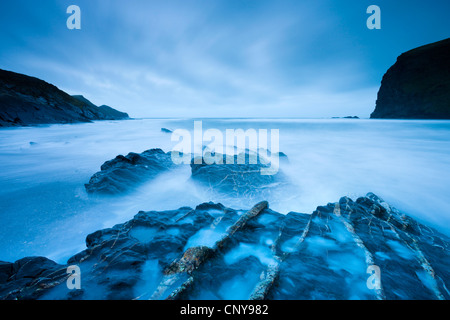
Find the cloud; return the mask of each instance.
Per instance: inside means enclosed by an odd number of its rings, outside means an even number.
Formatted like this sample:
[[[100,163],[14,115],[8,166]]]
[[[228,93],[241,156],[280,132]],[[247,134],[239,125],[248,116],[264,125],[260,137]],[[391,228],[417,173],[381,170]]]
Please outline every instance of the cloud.
[[[79,0],[82,13],[82,31],[70,31],[65,28],[64,11],[61,20],[53,17],[64,5],[50,2],[46,3],[52,15],[52,27],[45,25],[45,17],[40,17],[36,30],[26,25],[15,36],[27,44],[22,50],[17,49],[19,42],[10,37],[11,49],[5,48],[2,55],[12,70],[27,73],[44,79],[73,94],[82,94],[97,104],[107,104],[127,112],[134,117],[195,116],[321,117],[347,115],[368,116],[374,106],[378,83],[372,81],[364,54],[338,23],[342,17],[333,15],[325,0],[307,3],[296,1],[181,1],[124,1],[96,2]],[[60,28],[55,27],[59,20],[63,22]]]

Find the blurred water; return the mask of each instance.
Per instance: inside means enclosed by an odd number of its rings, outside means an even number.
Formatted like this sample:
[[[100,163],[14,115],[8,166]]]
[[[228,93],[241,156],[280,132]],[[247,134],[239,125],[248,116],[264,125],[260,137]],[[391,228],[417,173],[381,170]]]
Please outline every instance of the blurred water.
[[[236,209],[250,208],[254,204],[245,199],[218,197],[190,180],[190,166],[183,166],[142,186],[135,192],[119,197],[102,199],[87,196],[83,186],[104,161],[129,152],[138,152],[157,147],[169,152],[177,142],[172,142],[170,133],[161,132],[161,128],[194,130],[194,122],[190,119],[144,119],[136,120],[7,129],[0,129],[0,260],[13,261],[25,256],[44,255],[64,264],[68,257],[83,249],[86,235],[93,231],[127,221],[140,210],[166,210],[186,206],[194,207],[204,201],[219,201]],[[445,232],[450,234],[450,212],[448,206],[450,183],[450,121],[357,120],[344,119],[203,119],[203,129],[216,128],[225,133],[225,129],[280,129],[280,150],[288,155],[289,163],[282,164],[281,170],[289,175],[292,185],[291,196],[286,199],[277,194],[268,200],[272,209],[285,213],[292,211],[311,213],[317,206],[336,201],[345,195],[355,198],[372,191],[402,211]]]

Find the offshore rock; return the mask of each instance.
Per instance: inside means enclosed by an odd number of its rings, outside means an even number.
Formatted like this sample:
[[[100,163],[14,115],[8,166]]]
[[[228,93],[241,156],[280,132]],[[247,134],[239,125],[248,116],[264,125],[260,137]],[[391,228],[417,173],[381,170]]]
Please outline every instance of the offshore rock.
[[[89,122],[95,120],[116,120],[129,119],[128,114],[121,112],[109,107],[97,107],[88,100],[81,96],[72,96],[52,85],[42,80],[32,77],[10,71],[0,70],[0,127],[5,126],[19,126],[43,124],[66,123]]]
[[[142,152],[141,154],[129,153],[127,156],[119,155],[114,159],[106,162],[101,166],[101,170],[93,175],[90,179],[89,183],[85,185],[86,191],[91,194],[119,194],[130,190],[142,183],[156,177],[159,174],[168,170],[174,166],[171,157],[171,153],[166,153],[160,149],[153,149]]]
[[[14,300],[18,299],[25,300],[34,300],[39,298],[46,291],[66,281],[69,275],[66,272],[66,267],[58,264],[44,257],[27,257],[12,263],[0,262],[0,291],[2,295],[1,299],[6,300]]]
[[[396,62],[386,73],[383,77],[374,112],[371,114],[371,118],[412,119],[450,119],[450,58],[450,38],[441,41],[420,47],[407,52],[399,56]]]
[[[256,198],[267,198],[275,189],[279,189],[279,187],[287,184],[286,178],[279,169],[275,174],[262,175],[263,169],[270,168],[270,164],[265,163],[255,154],[248,151],[232,156],[232,161],[227,160],[227,155],[218,154],[216,157],[223,158],[222,163],[206,163],[204,158],[193,158],[191,161],[191,178],[208,187],[209,189],[220,192],[232,197],[243,197],[253,201]],[[280,152],[278,156],[281,162],[287,160],[287,156]]]

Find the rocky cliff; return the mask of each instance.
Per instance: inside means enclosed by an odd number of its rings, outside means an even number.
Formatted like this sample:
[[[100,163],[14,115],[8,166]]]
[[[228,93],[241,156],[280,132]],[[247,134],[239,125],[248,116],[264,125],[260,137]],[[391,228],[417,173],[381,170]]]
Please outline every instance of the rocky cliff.
[[[101,170],[93,175],[90,179],[89,183],[85,184],[86,191],[90,194],[119,194],[131,190],[138,185],[154,178],[159,174],[168,170],[175,166],[171,159],[171,152],[166,153],[160,149],[150,149],[139,154],[132,152],[125,156],[119,155],[115,158],[106,162],[101,166]]]
[[[116,120],[127,119],[128,115],[106,106],[98,107],[93,104],[82,96],[71,96],[55,86],[36,78],[4,70],[0,70],[0,127],[5,126],[16,126],[42,124],[65,123],[88,122],[94,120]]]
[[[375,111],[371,114],[371,118],[414,119],[450,119],[450,38],[441,41],[420,47],[407,52],[399,56],[396,62],[387,72],[383,77],[376,104]]]
[[[198,183],[214,194],[214,199],[221,199],[228,197],[240,197],[252,202],[258,199],[265,199],[275,194],[282,194],[286,197],[293,196],[292,192],[288,189],[289,183],[287,177],[281,169],[274,175],[261,175],[261,169],[270,167],[268,163],[263,163],[256,155],[247,150],[234,156],[233,164],[227,164],[226,156],[221,154],[216,155],[219,159],[222,158],[222,164],[211,163],[207,164],[203,159],[192,157],[190,161],[191,179]],[[144,151],[140,154],[132,152],[125,156],[119,155],[115,158],[104,163],[99,171],[93,175],[85,186],[86,190],[89,194],[106,195],[113,195],[124,194],[155,178],[160,174],[173,170],[176,166],[172,159],[172,152],[166,152],[157,148]],[[279,151],[277,155],[281,163],[287,162],[287,155]],[[238,163],[239,157],[242,164]]]

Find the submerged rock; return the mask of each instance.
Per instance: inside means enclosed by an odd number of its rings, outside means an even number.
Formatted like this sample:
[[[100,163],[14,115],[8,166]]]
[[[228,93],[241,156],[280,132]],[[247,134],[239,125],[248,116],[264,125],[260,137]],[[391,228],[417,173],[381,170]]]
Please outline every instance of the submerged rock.
[[[355,200],[343,196],[338,202],[320,206],[311,214],[293,212],[284,215],[269,209],[267,202],[261,202],[248,211],[235,210],[216,203],[204,203],[193,209],[188,207],[162,212],[140,212],[128,222],[90,234],[86,240],[87,249],[70,258],[67,265],[62,266],[44,258],[24,258],[14,263],[0,262],[0,299],[231,299],[450,299],[450,238],[400,212],[374,194],[370,193]],[[67,275],[65,271],[68,265],[78,265],[81,270],[81,290],[68,290],[66,283]]]
[[[85,185],[86,191],[92,194],[116,194],[125,192],[134,188],[140,184],[153,178],[159,174],[168,170],[174,166],[171,157],[171,153],[166,153],[160,149],[151,149],[140,154],[134,153],[130,153],[126,156],[119,155],[114,159],[106,162],[101,166],[101,170],[93,175],[90,179],[89,183]]]

